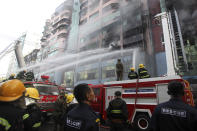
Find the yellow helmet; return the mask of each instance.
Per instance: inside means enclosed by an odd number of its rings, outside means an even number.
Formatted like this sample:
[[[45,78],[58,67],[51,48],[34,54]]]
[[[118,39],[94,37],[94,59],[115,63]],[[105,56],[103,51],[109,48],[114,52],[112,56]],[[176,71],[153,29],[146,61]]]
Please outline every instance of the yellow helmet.
[[[139,64],[139,68],[144,68],[144,65],[143,64]]]
[[[11,76],[15,76],[15,74],[11,74]]]
[[[38,90],[35,88],[26,88],[26,92],[25,96],[35,99],[40,99]]]
[[[68,103],[72,102],[74,98],[74,95],[72,94],[68,94],[66,98],[68,99],[66,99],[67,103]]]
[[[133,68],[130,68],[131,71],[135,71],[135,68],[131,67]]]
[[[11,80],[9,80],[4,83],[0,86],[0,101],[9,102],[14,101],[18,99],[23,96],[23,92],[24,93],[26,89],[22,81],[15,79]]]

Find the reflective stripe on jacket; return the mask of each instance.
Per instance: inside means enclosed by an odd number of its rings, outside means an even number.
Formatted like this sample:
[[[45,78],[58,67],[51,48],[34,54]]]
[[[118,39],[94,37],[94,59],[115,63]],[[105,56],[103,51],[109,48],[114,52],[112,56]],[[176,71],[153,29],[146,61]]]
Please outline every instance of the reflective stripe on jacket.
[[[4,128],[5,126],[5,130],[8,131],[11,126],[7,120],[3,118],[0,117],[0,126],[1,124]]]

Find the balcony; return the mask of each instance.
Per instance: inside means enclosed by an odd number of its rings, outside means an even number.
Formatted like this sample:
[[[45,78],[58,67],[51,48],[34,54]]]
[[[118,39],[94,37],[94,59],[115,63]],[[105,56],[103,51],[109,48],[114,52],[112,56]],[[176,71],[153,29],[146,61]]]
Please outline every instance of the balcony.
[[[55,26],[59,23],[63,21],[69,22],[67,23],[70,24],[71,16],[72,15],[67,15],[66,17],[65,15],[63,16],[58,18],[58,20],[54,21],[52,26],[54,27]]]
[[[59,31],[57,37],[58,39],[62,38],[66,38],[69,32],[69,31],[65,29],[61,29],[63,30]]]
[[[62,27],[65,27],[66,30],[70,24],[70,20],[65,21],[64,19],[58,23],[57,24],[53,26],[53,28],[52,33],[55,34],[53,32],[57,32],[55,31]]]

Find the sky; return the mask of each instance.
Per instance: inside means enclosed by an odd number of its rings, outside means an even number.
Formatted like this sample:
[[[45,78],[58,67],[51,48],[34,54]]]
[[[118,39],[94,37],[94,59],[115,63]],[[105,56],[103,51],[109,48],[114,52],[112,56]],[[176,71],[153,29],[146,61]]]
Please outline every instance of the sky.
[[[0,3],[0,15],[1,19],[0,24],[0,52],[13,42],[25,32],[29,32],[40,35],[43,31],[46,19],[50,19],[51,15],[53,14],[55,10],[61,3],[65,1],[66,0],[1,0]],[[8,54],[2,59],[0,59],[0,77],[1,77],[7,73],[8,67],[9,66],[10,54]]]

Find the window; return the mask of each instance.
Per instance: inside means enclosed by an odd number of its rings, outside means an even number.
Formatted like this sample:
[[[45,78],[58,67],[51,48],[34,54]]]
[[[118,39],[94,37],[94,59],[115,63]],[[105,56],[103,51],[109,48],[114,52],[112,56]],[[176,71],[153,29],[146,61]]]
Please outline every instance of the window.
[[[93,67],[95,68],[92,67],[91,66],[91,65],[85,67],[84,66],[79,68],[83,69],[85,69],[77,73],[77,81],[89,80],[93,80],[98,79],[99,75],[98,68]],[[87,69],[91,67],[92,68],[93,69]]]
[[[73,87],[74,83],[74,71],[68,71],[64,73],[64,83],[66,86],[67,87]]]
[[[115,65],[113,66],[107,66],[102,69],[102,79],[108,78],[115,77]]]
[[[58,95],[59,93],[58,87],[53,85],[49,85],[39,84],[33,84],[35,88],[36,87],[41,95]]]
[[[104,7],[102,11],[104,12],[102,13],[104,13],[114,10],[112,11],[117,11],[118,10],[120,5],[118,4],[120,3],[111,3],[111,4]]]
[[[88,70],[80,72],[78,74],[79,78],[78,76],[78,81],[87,80],[91,80],[98,79],[98,73],[97,69],[90,69],[92,70]]]
[[[114,59],[110,60],[104,61],[102,63],[102,79],[110,78],[114,78],[115,76],[115,68],[116,60]]]

